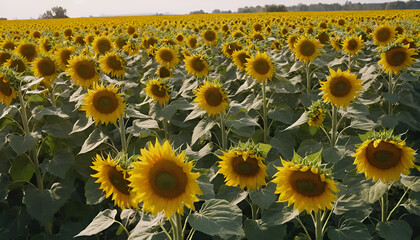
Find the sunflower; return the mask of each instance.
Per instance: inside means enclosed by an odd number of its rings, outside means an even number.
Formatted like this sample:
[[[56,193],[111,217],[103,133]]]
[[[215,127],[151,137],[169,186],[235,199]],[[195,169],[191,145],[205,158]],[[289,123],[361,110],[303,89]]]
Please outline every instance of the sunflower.
[[[45,37],[43,37],[40,41],[41,50],[45,53],[47,53],[51,51],[52,49],[52,44],[49,38]]]
[[[118,120],[120,116],[124,114],[124,110],[126,106],[123,102],[123,99],[120,94],[117,93],[118,89],[112,85],[105,87],[102,85],[94,84],[93,89],[88,89],[88,94],[83,98],[84,102],[80,110],[82,111],[86,111],[86,116],[91,117],[95,120],[95,124],[102,122],[103,124],[114,123]]]
[[[205,31],[202,34],[202,36],[206,44],[213,46],[217,44],[218,37],[217,33],[213,30],[210,29]]]
[[[325,108],[324,103],[319,100],[315,102],[309,107],[307,114],[308,121],[308,125],[311,126],[320,127],[322,124],[325,118]]]
[[[256,56],[252,56],[249,60],[248,58],[246,65],[245,63],[246,68],[246,72],[259,82],[262,83],[262,82],[267,80],[267,79],[271,80],[273,76],[274,72],[274,65],[272,61],[266,53],[260,53],[258,52]]]
[[[327,43],[330,39],[329,35],[324,31],[322,32],[321,32],[317,35],[316,39],[317,38],[321,44],[323,44]]]
[[[9,81],[5,78],[5,74],[0,74],[0,103],[4,103],[8,106],[11,104],[12,100],[16,98],[16,91],[10,86]]]
[[[120,36],[118,36],[114,41],[115,47],[119,50],[120,50],[126,45],[128,41],[127,38]]]
[[[156,101],[163,105],[165,103],[169,100],[170,96],[169,93],[169,88],[167,84],[164,80],[160,79],[153,79],[148,81],[147,80],[145,91],[148,96],[152,98]]]
[[[26,61],[31,62],[35,59],[38,53],[38,50],[36,45],[31,43],[21,43],[15,50],[16,53],[20,56],[26,59]]]
[[[303,37],[298,38],[294,45],[294,50],[296,58],[306,63],[312,62],[317,56],[321,55],[320,48],[324,47],[323,46],[318,40],[308,38],[303,36]]]
[[[349,105],[351,101],[359,95],[358,91],[363,89],[362,82],[362,80],[358,79],[356,74],[352,74],[349,70],[343,72],[339,68],[336,73],[333,69],[329,69],[331,76],[327,77],[327,81],[323,82],[320,82],[321,88],[320,88],[324,93],[322,97],[324,100],[324,102],[331,102],[331,104],[337,106],[338,108],[342,107],[345,108]]]
[[[266,170],[267,167],[263,164],[264,158],[254,152],[255,151],[250,150],[246,151],[230,150],[227,152],[223,152],[223,156],[218,156],[221,160],[218,165],[220,168],[219,173],[223,174],[225,178],[225,182],[227,186],[238,186],[242,189],[253,190],[259,189],[266,184],[265,178],[268,176]]]
[[[122,57],[118,54],[114,52],[108,52],[100,58],[98,62],[99,62],[101,70],[106,74],[117,77],[118,78],[123,77],[125,74],[125,66],[126,64]]]
[[[15,42],[11,39],[7,37],[2,43],[0,46],[0,48],[1,48],[12,51],[16,48],[16,46]]]
[[[55,63],[51,58],[43,56],[40,56],[35,59],[32,63],[32,72],[33,70],[35,76],[38,77],[43,77],[45,82],[53,82],[57,74],[57,67]]]
[[[123,51],[129,54],[129,56],[133,56],[139,53],[140,49],[140,45],[138,45],[133,39],[132,41],[128,41],[122,48]]]
[[[184,60],[185,64],[185,67],[188,73],[191,74],[195,75],[198,77],[202,77],[207,76],[209,71],[209,67],[207,62],[202,55],[193,55],[191,56],[186,56]]]
[[[361,37],[362,36],[355,37],[357,36],[350,36],[345,39],[343,43],[343,50],[349,55],[353,55],[359,52],[363,47],[363,41]]]
[[[90,167],[94,170],[98,172],[90,176],[98,179],[94,182],[101,184],[99,188],[103,190],[106,194],[107,198],[112,195],[112,199],[116,205],[122,209],[131,208],[137,208],[138,203],[134,201],[135,197],[129,186],[128,175],[129,177],[128,171],[124,169],[119,165],[118,165],[116,160],[112,159],[109,155],[106,159],[101,156],[97,153],[95,160],[91,163],[94,165]]]
[[[199,200],[196,195],[203,194],[196,180],[201,174],[192,172],[193,162],[185,162],[185,152],[176,155],[168,141],[165,141],[161,146],[157,139],[155,145],[149,143],[149,149],[141,149],[141,154],[138,161],[132,163],[133,169],[130,170],[130,186],[136,195],[136,200],[143,203],[143,210],[148,211],[155,215],[162,211],[169,219],[173,213],[178,213],[183,215],[184,209],[183,205],[194,210],[194,203]]]
[[[373,33],[374,43],[377,45],[382,46],[386,46],[386,45],[394,40],[396,33],[394,28],[389,25],[383,25],[376,27]]]
[[[234,31],[232,34],[232,38],[240,38],[244,36],[244,33],[242,31],[238,30]]]
[[[229,103],[228,95],[222,87],[220,83],[216,81],[217,82],[204,81],[206,82],[193,92],[196,96],[193,102],[198,102],[198,107],[206,111],[210,116],[225,112],[226,108],[228,107]]]
[[[168,68],[173,68],[179,63],[179,59],[178,55],[174,49],[166,47],[162,47],[158,49],[155,55],[156,62],[157,62],[164,66]]]
[[[354,162],[356,166],[357,172],[364,173],[367,179],[373,178],[374,181],[380,180],[387,183],[391,182],[392,180],[397,181],[399,180],[401,174],[409,174],[409,169],[414,167],[414,156],[415,150],[406,146],[404,141],[399,141],[379,139],[371,139],[365,141],[362,145],[357,148],[356,153],[352,156],[356,158]]]
[[[409,45],[409,49],[410,48],[416,49],[416,45],[413,38],[410,37],[406,35],[400,35],[398,39],[395,41],[398,43],[400,43],[404,45]]]
[[[13,56],[3,65],[7,66],[15,71],[15,72],[20,73],[24,72],[27,68],[26,66],[27,64],[24,58],[16,57],[17,56]]]
[[[242,49],[242,46],[236,41],[232,42],[225,42],[222,47],[222,50],[224,54],[226,57],[231,58],[234,51],[237,51]]]
[[[406,69],[406,67],[410,66],[414,63],[414,59],[410,57],[416,54],[417,56],[417,54],[413,48],[409,48],[409,45],[405,45],[401,46],[397,45],[394,47],[392,47],[385,51],[386,52],[381,53],[381,59],[378,63],[381,65],[385,72],[389,74],[392,73],[397,74],[402,70]]]
[[[332,209],[333,205],[337,197],[336,192],[340,192],[336,185],[338,183],[331,179],[325,174],[321,173],[317,167],[305,166],[291,162],[285,161],[281,159],[283,167],[276,167],[278,171],[274,176],[273,182],[277,184],[275,194],[279,194],[278,202],[288,202],[288,206],[294,204],[294,209],[298,209],[299,213],[305,210],[309,215],[313,209],[316,213],[319,210]]]
[[[251,39],[254,41],[260,41],[264,40],[264,37],[261,33],[257,32],[255,33],[254,33],[250,36],[250,40]]]
[[[300,37],[296,34],[292,34],[291,36],[290,34],[287,40],[289,48],[290,48],[293,52],[295,48],[295,44],[297,40]]]
[[[55,54],[55,58],[59,65],[62,69],[66,69],[69,62],[68,62],[72,55],[73,55],[75,51],[74,47],[66,47],[64,48],[60,48]]]
[[[272,44],[271,48],[276,51],[277,51],[281,50],[283,46],[281,42],[280,41],[276,39]]]
[[[249,53],[245,50],[241,50],[233,52],[232,57],[234,63],[241,71],[245,71],[246,67],[246,65],[245,65],[247,62],[251,57]]]
[[[7,51],[0,51],[0,66],[1,66],[5,63],[10,59],[12,55]]]
[[[97,39],[96,37],[92,43],[92,46],[94,50],[97,54],[101,54],[103,55],[107,52],[113,49],[113,44],[111,40],[107,37],[97,37]]]
[[[331,46],[338,52],[340,52],[342,48],[342,40],[338,37],[332,37],[331,40]]]
[[[159,78],[163,79],[168,78],[173,76],[173,75],[172,71],[164,66],[159,66],[156,72],[156,73],[159,77]]]
[[[99,75],[97,71],[96,66],[93,60],[86,56],[80,55],[82,56],[73,56],[68,62],[67,70],[66,70],[76,84],[86,89],[94,83],[98,82],[99,80]]]
[[[74,41],[77,45],[84,46],[86,45],[85,37],[82,35],[77,35],[74,39]]]
[[[193,49],[197,47],[198,46],[197,43],[198,42],[196,37],[194,36],[189,36],[186,41],[188,46],[191,48],[193,48]]]
[[[175,37],[175,41],[179,44],[183,44],[184,42],[185,37],[184,36],[182,33],[178,33]]]

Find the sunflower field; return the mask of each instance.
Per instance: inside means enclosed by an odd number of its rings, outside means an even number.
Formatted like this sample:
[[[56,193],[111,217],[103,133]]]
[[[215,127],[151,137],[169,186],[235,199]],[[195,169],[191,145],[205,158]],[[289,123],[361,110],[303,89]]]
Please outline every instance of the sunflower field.
[[[420,23],[420,10],[391,11],[237,14],[87,18],[73,19],[0,21],[0,239],[112,239],[169,240],[311,239],[382,239],[391,240],[420,239],[420,158],[416,152],[420,147]]]

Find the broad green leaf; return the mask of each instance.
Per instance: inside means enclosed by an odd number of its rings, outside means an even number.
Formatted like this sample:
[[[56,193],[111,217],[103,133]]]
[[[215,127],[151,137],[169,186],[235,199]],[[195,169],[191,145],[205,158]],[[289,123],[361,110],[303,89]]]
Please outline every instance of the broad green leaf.
[[[409,240],[411,239],[413,230],[407,222],[402,220],[390,220],[392,221],[383,222],[379,222],[376,227],[376,229],[379,235],[380,236],[386,240]]]
[[[305,112],[303,112],[301,116],[291,125],[282,131],[285,131],[293,129],[307,122],[308,120],[307,113]]]
[[[193,131],[191,143],[191,145],[195,145],[194,144],[198,139],[211,130],[215,123],[213,120],[206,118],[204,118],[196,125]]]
[[[367,202],[363,201],[360,201],[360,198],[356,195],[351,194],[347,195],[343,195],[338,198],[336,202],[336,206],[334,208],[333,212],[337,215],[345,215],[348,217],[361,221],[365,220],[370,214],[373,210],[371,206]]]
[[[248,195],[248,191],[244,191],[238,187],[229,186],[225,185],[222,185],[216,195],[217,198],[226,200],[232,203],[233,204],[237,204],[244,200]]]
[[[184,120],[184,122],[194,119],[198,118],[198,117],[202,118],[206,113],[205,111],[200,108],[197,108],[195,109],[189,114],[188,115]]]
[[[249,240],[250,240],[273,239],[275,235],[275,239],[283,239],[286,235],[287,226],[286,225],[282,225],[268,226],[264,223],[261,223],[261,220],[259,220],[247,219],[244,224],[245,237]]]
[[[77,132],[81,132],[85,130],[91,126],[94,122],[92,118],[86,118],[86,116],[81,114],[78,119],[73,126],[72,131],[68,134],[72,134]]]
[[[86,204],[91,205],[95,205],[103,201],[106,197],[104,192],[102,191],[104,190],[99,189],[100,185],[99,183],[95,183],[96,179],[96,178],[91,177],[86,181],[85,188],[84,186],[85,192]]]
[[[262,222],[269,226],[282,225],[292,220],[297,216],[299,215],[299,211],[297,209],[295,210],[289,207],[284,203],[278,203],[271,205],[270,208],[269,208],[262,212],[261,217]]]
[[[295,136],[292,134],[284,132],[280,132],[282,133],[275,134],[277,135],[271,139],[270,144],[274,148],[276,148],[285,159],[291,159],[293,156],[294,151],[296,142]]]
[[[4,127],[4,128],[0,130],[0,151],[6,143],[7,141],[7,135],[9,134],[10,130],[10,128],[8,127]]]
[[[274,193],[276,188],[276,184],[272,182],[269,182],[266,186],[258,190],[254,190],[249,192],[249,195],[251,199],[255,204],[264,209],[268,209],[272,203],[274,203],[278,197]]]
[[[292,121],[293,113],[291,109],[286,105],[285,105],[281,107],[283,108],[279,108],[271,110],[268,113],[268,118],[273,119],[273,120],[282,122],[286,124],[290,124]]]
[[[67,172],[73,164],[75,160],[74,155],[73,153],[68,151],[63,150],[59,150],[51,161],[44,161],[41,165],[42,170],[50,173],[56,176],[64,179],[66,175]]]
[[[43,116],[47,116],[45,115],[52,116],[57,116],[64,119],[69,118],[70,116],[62,111],[62,109],[55,107],[45,107],[47,108],[43,108],[40,110],[36,108],[35,110],[34,108],[33,117],[37,120],[41,120]],[[40,111],[37,111],[38,110]]]
[[[110,210],[112,209],[107,209],[105,210],[100,212],[92,221],[87,227],[74,237],[87,236],[91,236],[97,234],[110,227],[115,221],[115,217],[117,213],[116,209]]]
[[[360,117],[352,120],[350,126],[351,127],[355,129],[361,129],[359,130],[369,131],[373,129],[377,126],[377,123],[367,118]]]
[[[127,226],[128,223],[129,225],[130,219],[134,218],[135,214],[136,216],[137,211],[133,209],[126,209],[122,210],[122,211],[120,215],[120,218],[124,226]]]
[[[335,163],[339,161],[342,157],[339,152],[339,150],[335,147],[328,146],[322,149],[322,157],[326,162],[331,163]]]
[[[393,103],[391,104],[396,104],[400,99],[400,95],[395,93],[393,94],[387,93],[389,92],[385,92],[383,93],[382,94],[382,95],[387,101]]]
[[[142,120],[135,120],[133,121],[133,125],[138,128],[147,129],[159,129],[159,126],[157,121],[152,119],[147,119],[149,120],[140,121]],[[135,121],[135,125],[134,123]]]
[[[35,171],[35,170],[32,164],[26,156],[23,155],[14,159],[13,160],[12,165],[10,170],[10,174],[13,181],[17,181],[21,180],[25,181],[29,181],[32,177]]]
[[[74,188],[68,183],[56,182],[50,187],[52,188],[41,191],[32,187],[28,187],[25,191],[25,201],[27,209],[29,215],[36,219],[42,224],[44,224],[50,220],[54,215],[65,203],[70,197]]]
[[[8,141],[13,150],[15,151],[17,155],[20,155],[26,152],[30,149],[36,146],[38,139],[39,138],[35,136],[31,134],[31,135],[20,136],[18,135],[9,135],[8,137]]]
[[[3,202],[6,197],[7,197],[8,191],[8,186],[11,182],[9,178],[6,174],[2,173],[0,173],[0,202]]]
[[[72,129],[72,123],[69,121],[65,119],[61,119],[55,118],[54,120],[50,119],[48,119],[42,128],[42,131],[53,137],[58,138],[64,138],[62,139],[68,138],[70,133]]]
[[[198,196],[199,199],[202,200],[208,200],[216,197],[214,192],[213,185],[210,181],[208,177],[205,175],[201,174],[199,178],[198,177],[197,182],[203,194]]]
[[[3,117],[9,116],[13,117],[18,111],[17,107],[13,105],[7,106],[4,104],[0,104],[0,119],[5,118]]]
[[[44,77],[40,78],[33,76],[24,76],[22,80],[22,85],[20,89],[21,90],[23,91],[31,88],[31,87],[36,85],[43,81]]]
[[[321,164],[322,158],[322,148],[321,150],[312,154],[308,155],[304,158],[304,162],[307,162],[313,164],[311,163]]]
[[[193,228],[206,234],[213,236],[218,235],[218,236],[225,235],[238,235],[243,236],[244,234],[242,227],[242,213],[241,209],[237,206],[228,202],[228,201],[221,199],[212,199],[205,202],[204,203],[199,211],[193,214],[189,215],[188,222],[191,226]]]
[[[108,137],[109,136],[104,135],[101,130],[97,128],[91,133],[85,141],[79,153],[77,154],[82,154],[91,151],[97,147],[101,144],[107,141]]]
[[[159,213],[159,214],[155,216],[150,214],[145,214],[143,218],[139,221],[135,227],[130,233],[129,240],[136,240],[140,239],[144,240],[161,239],[160,237],[164,237],[163,239],[166,239],[166,235],[162,232],[164,235],[156,235],[159,234],[152,230],[161,224],[165,219],[165,215],[161,213]]]
[[[234,120],[230,120],[226,121],[226,125],[228,128],[231,127],[238,129],[246,127],[255,126],[259,126],[258,122],[254,119],[252,118],[248,115],[242,112],[238,114]]]
[[[347,219],[346,219],[340,224],[339,228],[330,227],[327,231],[327,236],[328,234],[329,239],[340,240],[369,240],[373,238],[370,235],[368,230],[364,224],[354,219],[350,218],[349,218]]]
[[[400,180],[403,185],[414,191],[419,192],[420,192],[420,177],[418,176],[410,176],[402,175],[401,180]]]
[[[413,214],[420,216],[420,192],[416,192],[412,191],[414,192],[410,192],[408,200],[403,204],[401,205],[407,209],[407,211]]]
[[[380,181],[377,181],[374,185],[370,187],[366,187],[362,189],[361,196],[363,200],[369,203],[375,203],[379,198],[383,196],[386,191],[388,191],[388,184],[384,183]]]

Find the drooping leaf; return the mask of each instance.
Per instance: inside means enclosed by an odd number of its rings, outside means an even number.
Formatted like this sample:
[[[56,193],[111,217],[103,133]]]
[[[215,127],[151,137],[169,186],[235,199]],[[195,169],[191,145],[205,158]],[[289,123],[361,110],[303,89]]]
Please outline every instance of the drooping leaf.
[[[91,151],[97,147],[101,144],[107,141],[108,137],[109,136],[104,135],[101,130],[97,128],[91,133],[85,141],[79,153],[77,154],[82,154]]]
[[[379,198],[383,196],[386,191],[388,191],[388,185],[384,183],[381,181],[377,181],[376,183],[369,187],[366,187],[362,189],[361,196],[363,200],[369,203],[375,203]]]
[[[81,132],[85,130],[91,126],[94,122],[92,118],[85,118],[87,117],[83,114],[84,115],[79,116],[79,118],[75,123],[73,126],[72,131],[68,134],[72,134],[77,132]]]
[[[269,226],[281,225],[286,223],[292,220],[297,216],[299,215],[299,211],[292,208],[287,207],[287,205],[283,203],[278,203],[271,205],[270,208],[269,208],[262,212],[261,218],[262,222]]]
[[[191,145],[195,145],[193,144],[201,137],[209,131],[211,130],[215,123],[211,119],[205,118],[204,118],[196,125],[193,131],[191,143]]]
[[[236,235],[243,236],[244,234],[242,227],[242,213],[241,209],[237,206],[228,202],[228,201],[221,199],[212,199],[205,202],[204,203],[199,211],[194,213],[189,216],[188,221],[192,228],[212,236],[219,235],[217,236],[226,235]]]
[[[38,139],[38,137],[32,134],[30,135],[21,136],[19,135],[9,135],[8,137],[8,141],[13,150],[15,151],[17,155],[20,155],[26,152],[30,149],[36,146]]]
[[[285,131],[293,129],[307,122],[308,120],[307,113],[305,112],[303,112],[301,116],[291,125],[282,131]]]
[[[276,184],[272,182],[269,182],[266,186],[261,189],[252,191],[251,190],[249,194],[251,199],[255,204],[264,209],[268,209],[272,203],[274,203],[278,197],[274,194],[276,188]]]
[[[403,204],[401,205],[407,209],[407,211],[413,214],[420,216],[420,192],[416,192],[412,191],[413,192],[410,192],[408,200]]]
[[[166,239],[166,235],[162,232],[158,233],[152,230],[157,226],[158,226],[164,221],[165,217],[165,215],[161,213],[157,214],[159,215],[154,216],[149,214],[145,214],[143,218],[138,222],[136,226],[130,233],[128,240],[139,240],[137,239],[145,240]],[[165,238],[160,238],[163,237]]]
[[[117,213],[116,209],[110,210],[112,209],[107,209],[105,210],[100,212],[92,221],[87,227],[74,237],[87,236],[91,236],[97,234],[110,227],[115,221],[115,217]]]
[[[411,239],[413,230],[407,222],[402,220],[390,220],[392,221],[383,222],[379,222],[376,227],[376,229],[379,235],[380,236],[386,240],[409,240]]]
[[[217,198],[226,200],[232,203],[233,204],[237,204],[244,200],[248,195],[248,191],[244,191],[238,187],[229,186],[225,185],[222,185],[216,195]]]
[[[12,166],[10,170],[10,174],[13,181],[20,181],[18,180],[28,181],[31,179],[35,171],[34,167],[27,157],[23,155],[14,159],[13,158]]]
[[[91,177],[90,179],[89,177],[85,185],[85,192],[86,204],[91,205],[95,205],[103,201],[106,197],[103,191],[104,190],[99,189],[100,185],[99,183],[95,183],[96,179]]]
[[[286,235],[286,230],[287,226],[285,225],[281,225],[267,226],[267,224],[263,223],[259,220],[247,219],[244,224],[245,237],[250,240],[272,239],[274,238],[277,239],[283,239]]]
[[[403,185],[414,191],[419,192],[420,192],[420,177],[418,176],[410,176],[402,175],[401,180],[400,180]]]
[[[327,231],[327,236],[328,234],[329,239],[342,240],[369,240],[373,238],[370,235],[368,230],[364,224],[354,219],[350,218],[347,218],[349,219],[345,219],[340,225],[339,228],[330,227]]]
[[[68,151],[63,150],[59,150],[56,154],[52,160],[47,162],[47,161],[43,162],[41,166],[42,169],[56,176],[64,179],[67,172],[73,164],[75,160],[74,155],[73,153]]]

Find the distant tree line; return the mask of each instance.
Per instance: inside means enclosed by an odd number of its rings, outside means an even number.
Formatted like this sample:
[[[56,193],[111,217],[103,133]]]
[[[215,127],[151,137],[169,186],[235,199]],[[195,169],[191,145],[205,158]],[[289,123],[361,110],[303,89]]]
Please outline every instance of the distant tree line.
[[[52,7],[51,10],[49,10],[42,14],[39,18],[42,19],[50,19],[65,18],[69,18],[67,15],[67,10],[62,7],[56,6],[57,7]]]
[[[1,17],[0,16],[0,20],[7,20],[7,18]]]
[[[306,5],[304,4],[300,4],[293,6],[287,7],[283,5],[270,5],[250,7],[246,6],[238,9],[236,13],[247,13],[270,12],[284,12],[289,11],[293,12],[308,11],[345,11],[378,10],[406,9],[420,9],[420,1],[414,0],[410,0],[406,2],[400,1],[384,3],[354,3],[347,1],[342,5],[337,3],[331,4],[324,4],[322,3]],[[216,9],[211,13],[215,14],[220,13],[233,13],[230,11],[223,11]],[[206,12],[202,10],[190,12],[190,14],[205,14]]]

